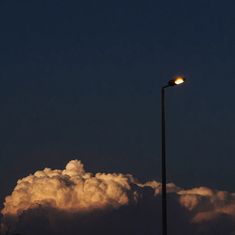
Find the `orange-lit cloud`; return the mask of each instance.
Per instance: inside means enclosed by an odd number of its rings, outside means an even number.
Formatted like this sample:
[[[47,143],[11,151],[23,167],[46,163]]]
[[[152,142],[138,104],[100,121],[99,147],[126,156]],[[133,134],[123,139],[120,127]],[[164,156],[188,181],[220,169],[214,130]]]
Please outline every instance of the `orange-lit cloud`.
[[[93,174],[85,171],[83,164],[77,160],[72,160],[67,165],[64,170],[54,170],[47,168],[19,180],[11,195],[6,197],[2,211],[4,218],[15,218],[16,220],[23,215],[28,215],[39,213],[45,216],[53,212],[53,217],[59,213],[63,213],[63,217],[70,214],[76,215],[98,211],[116,210],[123,208],[138,208],[138,204],[146,203],[151,208],[156,208],[156,214],[161,209],[160,205],[161,183],[156,181],[149,181],[145,183],[141,183],[130,174],[111,173],[101,173]],[[171,206],[169,210],[181,210],[175,219],[176,223],[180,216],[189,226],[201,226],[210,221],[217,220],[225,216],[235,224],[235,194],[203,187],[188,189],[183,189],[172,183],[168,183],[167,189]],[[2,223],[2,228],[6,229],[6,224]],[[58,211],[55,214],[54,210]],[[153,203],[154,206],[149,205]]]
[[[22,179],[18,180],[16,187],[10,196],[6,197],[3,210],[2,211],[3,215],[19,215],[24,211],[39,205],[44,205],[67,211],[83,211],[106,207],[117,208],[123,205],[126,205],[137,200],[137,193],[131,186],[133,183],[133,179],[130,175],[116,174],[107,174],[99,173],[93,175],[84,171],[83,164],[77,160],[73,160],[69,162],[64,170],[53,170],[46,168]]]

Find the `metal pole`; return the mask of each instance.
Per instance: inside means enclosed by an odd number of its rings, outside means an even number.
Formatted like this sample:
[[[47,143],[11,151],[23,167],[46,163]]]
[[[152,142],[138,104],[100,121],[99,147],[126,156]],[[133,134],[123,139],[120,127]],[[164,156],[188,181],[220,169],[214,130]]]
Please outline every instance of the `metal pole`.
[[[165,88],[167,87],[163,87],[161,91],[161,121],[162,121],[161,125],[162,137],[162,235],[167,235],[167,202],[166,183],[166,150],[165,131]]]

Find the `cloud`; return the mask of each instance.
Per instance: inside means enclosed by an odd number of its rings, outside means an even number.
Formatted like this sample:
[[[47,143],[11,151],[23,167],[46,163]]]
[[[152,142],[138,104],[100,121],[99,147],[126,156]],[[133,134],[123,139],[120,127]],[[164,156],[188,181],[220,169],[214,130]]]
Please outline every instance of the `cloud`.
[[[160,234],[161,228],[161,182],[151,181],[142,183],[129,174],[111,173],[101,173],[93,174],[85,171],[83,164],[77,160],[72,160],[67,165],[64,170],[54,170],[47,168],[19,180],[11,195],[6,197],[3,208],[1,212],[3,216],[1,226],[1,230],[2,234],[8,231],[29,234],[69,234],[81,234],[86,235],[95,234],[126,234],[130,235],[135,234]],[[169,230],[170,234],[179,234],[174,232],[181,228],[180,234],[202,234],[214,235],[221,234],[235,235],[235,194],[203,187],[188,189],[183,189],[170,182],[167,186],[168,195],[168,199]]]
[[[137,199],[138,194],[134,189],[133,177],[129,175],[117,174],[106,174],[98,173],[95,175],[85,172],[83,165],[79,160],[73,160],[69,162],[64,170],[53,170],[46,168],[42,171],[38,171],[31,175],[19,180],[12,194],[5,199],[4,208],[2,211],[3,215],[19,215],[24,211],[38,206],[38,205],[51,207],[66,211],[82,212],[100,208],[117,208],[130,203],[134,203]]]

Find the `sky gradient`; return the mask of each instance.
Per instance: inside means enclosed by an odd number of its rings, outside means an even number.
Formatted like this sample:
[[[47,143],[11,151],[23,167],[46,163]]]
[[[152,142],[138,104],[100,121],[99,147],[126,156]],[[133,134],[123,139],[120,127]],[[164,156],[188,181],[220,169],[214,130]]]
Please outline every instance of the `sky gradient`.
[[[160,89],[176,74],[184,74],[189,81],[184,86],[167,90],[167,155],[168,179],[183,187],[191,187],[203,185],[234,192],[235,109],[234,104],[235,70],[235,30],[234,1],[222,2],[218,0],[210,1],[125,1],[30,1],[2,0],[0,4],[0,104],[1,109],[0,122],[0,181],[1,187],[0,198],[2,203],[5,196],[10,194],[18,179],[44,167],[61,168],[70,160],[75,158],[80,159],[86,164],[88,170],[94,172],[129,172],[142,180],[160,179]]]

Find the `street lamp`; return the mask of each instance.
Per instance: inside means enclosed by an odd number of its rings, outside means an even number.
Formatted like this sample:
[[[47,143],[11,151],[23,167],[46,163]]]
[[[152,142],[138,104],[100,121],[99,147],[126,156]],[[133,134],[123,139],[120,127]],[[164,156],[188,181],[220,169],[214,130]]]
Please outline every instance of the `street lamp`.
[[[167,85],[163,86],[161,90],[161,114],[162,128],[161,126],[162,132],[162,178],[162,235],[167,235],[167,201],[166,182],[166,150],[165,131],[165,90],[166,88],[176,86],[181,84],[185,82],[185,78],[181,76],[178,76],[173,79],[169,81]]]

